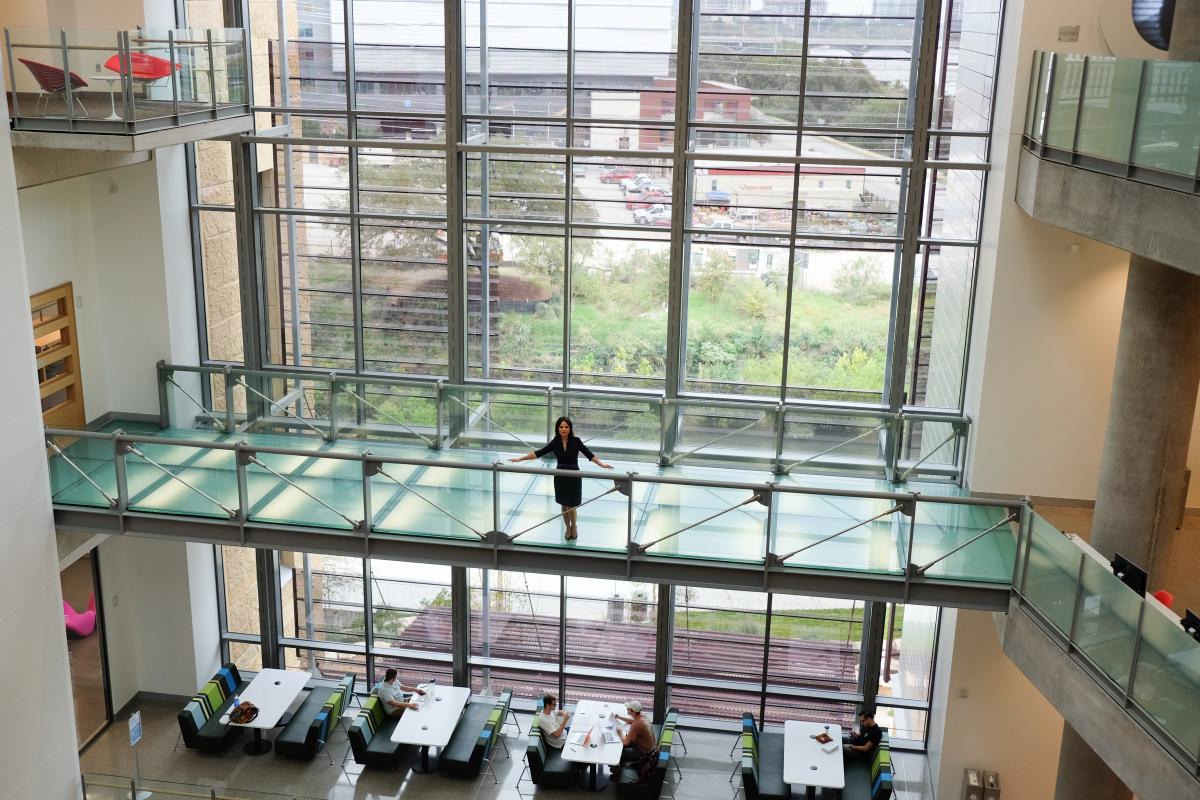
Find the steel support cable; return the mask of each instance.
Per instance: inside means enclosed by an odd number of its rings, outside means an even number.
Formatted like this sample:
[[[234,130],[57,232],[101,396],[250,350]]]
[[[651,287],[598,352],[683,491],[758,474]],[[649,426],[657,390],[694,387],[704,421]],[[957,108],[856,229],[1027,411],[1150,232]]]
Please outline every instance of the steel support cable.
[[[955,439],[959,435],[958,431],[954,431],[953,433],[911,466],[901,474],[898,479],[900,482],[906,480],[909,474],[931,457],[939,450],[947,444]]]
[[[398,485],[415,496],[465,527],[481,539],[486,539],[486,535],[449,511],[426,497],[422,494],[404,482],[395,477],[380,467],[377,473],[391,480]]]
[[[567,509],[553,516],[535,524],[519,532],[508,537],[510,541],[514,540],[523,535],[537,528],[563,516],[566,512],[576,510],[614,492],[620,491],[620,485],[615,485],[613,487],[600,494],[585,501],[576,506]]]
[[[237,517],[238,512],[224,505],[210,495],[144,454],[141,450],[131,444],[125,444],[126,451],[141,458],[167,475],[206,499],[227,513],[231,519]]]
[[[206,407],[174,379],[173,375],[166,375],[165,380],[173,385],[178,389],[202,411],[208,416],[210,420],[218,426],[224,432],[228,433],[230,432],[222,420],[213,412]]]
[[[931,567],[970,545],[1004,525],[1016,521],[1020,516],[1016,513],[1010,513],[1008,516],[973,537],[969,540],[930,562],[920,567],[910,564],[908,567],[909,571],[917,576],[923,576]]]
[[[354,528],[359,528],[361,523],[351,519],[326,502],[322,500],[287,477],[269,467],[254,455],[248,455],[248,461],[264,469],[293,488],[299,491],[344,520]]]
[[[324,438],[326,434],[312,424],[307,420],[301,416],[296,414],[286,407],[278,404],[275,400],[251,387],[246,381],[243,375],[238,377],[238,383],[248,391],[267,401],[270,407],[277,408],[285,414],[296,419],[313,431]]]
[[[730,512],[754,502],[764,503],[764,492],[755,492],[752,496],[737,504],[717,512],[703,519],[688,525],[672,533],[663,536],[651,542],[644,544],[635,544],[640,553],[644,553],[650,548],[664,541]]]
[[[705,448],[718,443],[746,430],[766,420],[771,415],[764,415],[764,416],[741,427],[720,436],[688,451],[671,457],[668,461],[668,465],[672,465],[679,459],[687,457]]]
[[[400,420],[369,401],[357,393],[350,386],[343,386],[342,392],[353,397],[362,403],[393,422],[423,441],[428,447],[435,447],[435,442],[412,428]]]
[[[50,448],[70,466],[74,469],[104,497],[108,502],[110,507],[116,507],[119,501],[104,491],[97,482],[70,458],[66,455],[64,451],[51,440],[46,440],[46,445]],[[58,493],[56,491],[51,497]]]
[[[881,423],[881,424],[869,430],[854,437],[834,445],[820,452],[807,457],[784,467],[782,472],[786,473],[794,468],[808,463],[835,450],[878,432],[884,429],[888,423]]]
[[[458,398],[451,394],[449,397],[471,413],[478,413],[502,431],[532,450],[537,450],[536,446],[531,444],[496,421],[488,413],[478,412]]]
[[[853,525],[821,539],[815,542],[810,543],[787,554],[778,557],[779,562],[781,563],[813,547],[852,531],[877,520],[881,518],[903,510],[903,504],[898,504],[876,515],[864,520],[858,522]]]

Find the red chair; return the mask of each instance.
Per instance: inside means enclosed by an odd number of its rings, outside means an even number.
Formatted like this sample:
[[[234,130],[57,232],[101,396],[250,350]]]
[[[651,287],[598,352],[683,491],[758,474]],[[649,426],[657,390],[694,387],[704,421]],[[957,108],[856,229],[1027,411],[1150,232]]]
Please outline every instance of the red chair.
[[[176,70],[182,68],[181,64],[172,65],[170,61],[159,57],[139,52],[128,53],[128,69],[123,61],[121,54],[116,54],[110,57],[104,64],[104,69],[123,75],[127,75],[134,81],[141,83],[146,86],[169,76]]]
[[[17,59],[32,73],[40,88],[38,103],[35,107],[35,113],[43,112],[43,103],[48,106],[49,98],[61,93],[65,99],[68,76],[72,90],[88,86],[87,82],[74,72],[69,72],[60,67],[22,58]],[[72,95],[74,101],[78,103],[84,116],[88,116],[86,109],[78,96]]]

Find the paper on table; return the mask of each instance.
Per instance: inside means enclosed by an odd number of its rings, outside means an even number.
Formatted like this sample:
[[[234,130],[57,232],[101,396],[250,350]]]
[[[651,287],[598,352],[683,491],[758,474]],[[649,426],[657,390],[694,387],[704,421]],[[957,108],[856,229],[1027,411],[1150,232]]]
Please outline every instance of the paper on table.
[[[822,745],[821,749],[826,753],[832,754],[841,748],[839,743],[831,741]]]

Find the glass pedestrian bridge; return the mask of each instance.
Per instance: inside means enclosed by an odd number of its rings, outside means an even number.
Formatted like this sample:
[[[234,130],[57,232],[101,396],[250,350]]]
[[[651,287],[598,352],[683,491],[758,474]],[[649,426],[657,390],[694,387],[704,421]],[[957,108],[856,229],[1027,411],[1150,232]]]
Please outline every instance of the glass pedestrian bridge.
[[[200,428],[114,421],[93,431],[46,430],[54,504],[59,527],[106,533],[126,533],[482,567],[994,609],[1006,609],[1027,508],[1018,502],[970,497],[955,485],[774,471],[768,466],[721,466],[654,460],[631,450],[627,461],[611,436],[591,443],[616,470],[583,469],[584,493],[578,512],[579,539],[567,542],[552,486],[556,469],[507,463],[534,443],[492,418],[501,438],[476,437],[472,446],[445,446],[444,432],[468,422],[447,411],[427,428],[390,415],[407,438],[330,436],[330,423],[314,424],[324,413],[300,393],[272,400],[267,385],[219,369],[202,376],[240,386],[225,414],[209,410],[182,382],[185,368],[161,368],[164,419],[178,418],[171,405],[189,399],[200,407]],[[479,404],[463,404],[462,416],[488,414]],[[357,394],[353,384],[338,394]]]

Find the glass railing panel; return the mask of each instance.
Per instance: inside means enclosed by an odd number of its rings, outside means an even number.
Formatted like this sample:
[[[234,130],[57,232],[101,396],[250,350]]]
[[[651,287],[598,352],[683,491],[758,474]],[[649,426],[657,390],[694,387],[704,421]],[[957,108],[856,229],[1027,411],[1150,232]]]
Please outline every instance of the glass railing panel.
[[[1073,149],[1074,138],[1080,101],[1080,94],[1085,56],[1071,54],[1056,54],[1054,58],[1054,67],[1050,80],[1050,92],[1047,111],[1047,119],[1044,142],[1046,146],[1069,151]]]
[[[1027,571],[1024,577],[1024,595],[1027,601],[1039,611],[1064,635],[1069,635],[1074,607],[1076,584],[1082,551],[1068,538],[1043,518],[1035,514],[1032,518]]]
[[[556,395],[556,401],[560,410],[565,406],[566,411],[579,431],[582,439],[594,450],[601,451],[607,446],[637,447],[656,452],[660,442],[660,405],[656,399],[648,400],[637,398],[619,399],[572,396],[564,400]]]
[[[784,560],[785,566],[898,574],[904,571],[903,556],[899,544],[907,526],[907,518],[898,512],[884,513],[896,505],[893,500],[837,497],[779,492],[776,497],[777,513],[774,552],[781,557],[796,553]]]
[[[110,506],[109,498],[116,498],[116,482],[114,466],[114,446],[110,439],[81,438],[68,436],[52,436],[47,439],[62,451],[61,456],[51,448],[47,451],[51,490],[53,503],[106,508]]]
[[[1079,118],[1079,132],[1077,140],[1077,151],[1083,154],[1122,164],[1129,159],[1141,80],[1142,60],[1088,56],[1087,72]]]
[[[338,394],[335,400],[339,435],[394,435],[411,440],[414,445],[432,444],[437,434],[437,400],[433,387],[414,387],[381,383],[357,382],[339,384]]]
[[[446,388],[445,414],[449,425],[454,420],[459,421],[464,437],[497,448],[511,448],[516,452],[524,452],[544,445],[549,437],[548,429],[559,415],[554,409],[548,410],[547,398],[542,394],[516,392],[500,389]]]
[[[752,455],[762,458],[774,457],[776,436],[775,431],[776,413],[773,407],[734,406],[715,403],[702,405],[685,404],[680,415],[680,431],[674,456],[674,464],[689,458],[710,458],[726,456],[736,458]]]
[[[371,478],[374,530],[381,532],[440,537],[476,539],[492,529],[493,509],[492,471],[446,467],[420,466],[384,463],[381,472]]]
[[[1189,176],[1196,175],[1198,147],[1200,143],[1200,125],[1197,121],[1200,110],[1200,62],[1146,61],[1138,110],[1138,120],[1134,146],[1133,163],[1138,166]]]
[[[912,562],[919,567],[930,565],[924,574],[927,579],[938,579],[1010,583],[1015,559],[1017,522],[1002,523],[1009,512],[1005,508],[929,502],[923,500],[917,504],[912,551]]]
[[[1147,606],[1143,623],[1142,635],[1132,695],[1137,704],[1167,730],[1188,753],[1200,753],[1200,716],[1196,712],[1196,699],[1200,694],[1200,644],[1182,628],[1178,620],[1161,613],[1157,608]]]
[[[767,508],[757,502],[746,502],[753,495],[749,490],[666,484],[658,484],[644,502],[635,494],[635,542],[646,547],[648,555],[663,555],[744,563],[761,563],[765,556]]]
[[[246,467],[251,512],[249,516],[252,521],[345,529],[350,529],[363,519],[362,465],[359,461],[322,457],[315,452],[311,457],[258,453],[257,458],[262,464],[251,464]]]
[[[1143,602],[1142,598],[1114,576],[1107,565],[1089,557],[1083,561],[1082,587],[1075,626],[1074,643],[1102,672],[1122,687],[1127,685],[1132,664],[1138,614]]]
[[[585,504],[576,508],[578,538],[569,542],[565,539],[566,527],[561,515],[563,509],[556,503],[553,476],[512,473],[501,473],[501,488],[500,509],[502,530],[509,536],[516,536],[516,543],[524,545],[558,546],[569,545],[574,548],[626,552],[628,539],[628,502],[626,496],[614,490],[613,478],[622,474],[590,469],[581,472],[582,482],[581,500]],[[644,484],[634,484],[635,515],[633,524],[637,525],[637,508],[647,503],[651,488]]]
[[[781,462],[785,470],[795,469],[800,472],[831,467],[836,468],[849,466],[856,468],[875,466],[882,470],[883,463],[881,447],[884,425],[880,417],[820,414],[809,411],[794,410],[785,412],[785,426]]]
[[[227,509],[236,511],[239,507],[235,469],[235,454],[231,451],[186,446],[137,443],[133,445],[145,458],[131,451],[125,457],[127,484],[129,488],[129,508],[133,510],[223,518],[229,517]]]

